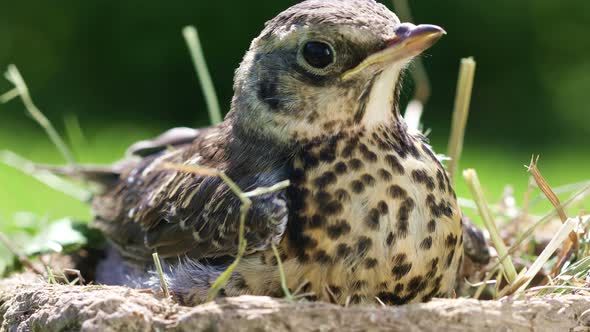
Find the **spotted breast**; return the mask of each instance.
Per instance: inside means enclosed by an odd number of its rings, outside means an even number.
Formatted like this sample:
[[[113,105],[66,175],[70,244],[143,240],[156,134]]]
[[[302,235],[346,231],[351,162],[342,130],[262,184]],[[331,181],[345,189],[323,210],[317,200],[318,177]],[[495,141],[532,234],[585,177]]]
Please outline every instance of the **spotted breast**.
[[[364,129],[339,135],[327,140],[309,143],[294,161],[292,176],[293,185],[288,193],[290,202],[290,220],[286,236],[280,246],[288,285],[292,290],[302,289],[313,298],[339,303],[375,303],[377,297],[386,304],[399,304],[429,300],[436,296],[448,296],[452,291],[463,254],[461,214],[446,171],[421,136],[408,134],[403,130],[397,131],[381,126],[369,132]],[[250,259],[241,272],[249,288],[258,293],[280,294],[275,258],[272,251],[262,253],[260,259]],[[267,264],[266,269],[251,265]]]

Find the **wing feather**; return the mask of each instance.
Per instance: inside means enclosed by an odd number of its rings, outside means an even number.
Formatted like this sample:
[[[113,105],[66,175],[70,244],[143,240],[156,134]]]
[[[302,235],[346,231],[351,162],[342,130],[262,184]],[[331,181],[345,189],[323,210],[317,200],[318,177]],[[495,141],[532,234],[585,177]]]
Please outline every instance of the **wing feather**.
[[[123,255],[138,260],[149,260],[152,252],[157,250],[162,257],[185,255],[198,258],[233,255],[237,252],[240,201],[220,178],[179,171],[165,167],[168,163],[181,165],[202,166],[223,170],[246,192],[260,186],[269,186],[286,179],[286,172],[281,169],[260,168],[260,163],[235,162],[230,154],[231,126],[223,125],[199,130],[188,144],[185,140],[192,135],[186,131],[176,140],[165,134],[156,138],[155,142],[145,141],[129,150],[131,154],[143,156],[141,161],[122,175],[117,183],[102,195],[96,197],[93,203],[93,209],[96,216],[94,224],[100,229],[123,251]],[[255,198],[247,219],[246,235],[249,251],[265,248],[272,241],[277,241],[283,234],[287,220],[285,191],[280,191]]]

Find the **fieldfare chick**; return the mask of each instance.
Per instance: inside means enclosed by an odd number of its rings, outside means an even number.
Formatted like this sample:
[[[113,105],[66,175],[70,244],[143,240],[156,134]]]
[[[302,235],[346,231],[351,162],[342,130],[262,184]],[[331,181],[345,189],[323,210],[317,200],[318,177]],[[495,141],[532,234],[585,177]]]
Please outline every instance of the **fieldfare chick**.
[[[95,226],[103,231],[126,262],[145,275],[155,250],[170,263],[169,283],[177,297],[185,304],[203,303],[210,285],[231,262],[237,251],[240,201],[218,177],[193,174],[164,167],[169,164],[209,167],[224,171],[244,192],[290,179],[291,185],[287,189],[255,198],[246,221],[247,255],[243,258],[223,290],[226,296],[245,294],[282,296],[277,259],[270,247],[273,242],[279,249],[288,286],[291,290],[300,289],[317,299],[339,303],[375,303],[376,297],[388,304],[401,304],[448,296],[453,290],[463,254],[461,213],[447,173],[421,134],[409,131],[400,115],[399,106],[402,73],[412,58],[435,43],[445,32],[437,26],[402,23],[384,6],[372,0],[308,0],[289,8],[267,23],[260,36],[255,38],[236,73],[232,108],[220,125],[203,129],[175,129],[153,140],[136,143],[128,152],[134,157],[116,165],[102,179],[107,189],[94,199]],[[122,278],[114,283],[129,283]]]

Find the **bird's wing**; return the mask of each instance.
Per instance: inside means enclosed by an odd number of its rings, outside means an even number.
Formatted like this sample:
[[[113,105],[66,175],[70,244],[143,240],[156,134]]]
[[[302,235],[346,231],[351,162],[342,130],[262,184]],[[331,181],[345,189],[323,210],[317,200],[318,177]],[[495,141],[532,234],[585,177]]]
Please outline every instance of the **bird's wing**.
[[[120,250],[122,255],[137,260],[147,260],[155,250],[163,257],[186,255],[195,258],[235,255],[237,251],[240,207],[241,201],[219,177],[206,175],[174,169],[171,165],[202,166],[225,171],[245,192],[260,187],[271,186],[285,179],[285,174],[281,169],[263,168],[254,163],[240,163],[239,167],[233,164],[228,152],[231,128],[223,124],[217,127],[199,130],[190,142],[186,142],[186,135],[181,135],[180,141],[161,136],[152,141],[144,141],[131,148],[131,154],[144,156],[139,163],[121,174],[119,181],[107,191],[94,199],[95,225],[105,233]],[[287,206],[284,190],[254,198],[246,222],[247,250],[251,252],[267,247],[271,241],[278,241],[284,232],[287,220]]]

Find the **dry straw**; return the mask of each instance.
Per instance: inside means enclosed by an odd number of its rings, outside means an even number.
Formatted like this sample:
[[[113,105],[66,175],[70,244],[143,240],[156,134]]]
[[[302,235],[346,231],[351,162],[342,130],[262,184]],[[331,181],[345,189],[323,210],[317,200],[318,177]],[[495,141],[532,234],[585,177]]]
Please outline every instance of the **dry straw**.
[[[473,58],[463,58],[461,62],[453,115],[451,131],[451,135],[449,139],[447,155],[450,159],[447,167],[450,173],[450,177],[454,180],[458,171],[458,165],[462,153],[465,131],[473,87],[476,64]]]
[[[468,169],[463,172],[463,175],[471,191],[475,201],[478,207],[479,213],[483,220],[484,224],[490,235],[491,240],[500,257],[507,257],[502,262],[507,279],[510,283],[515,280],[517,276],[517,273],[511,259],[508,255],[508,251],[500,235],[495,222],[493,216],[485,199],[482,188],[477,175],[476,171],[472,169]]]

